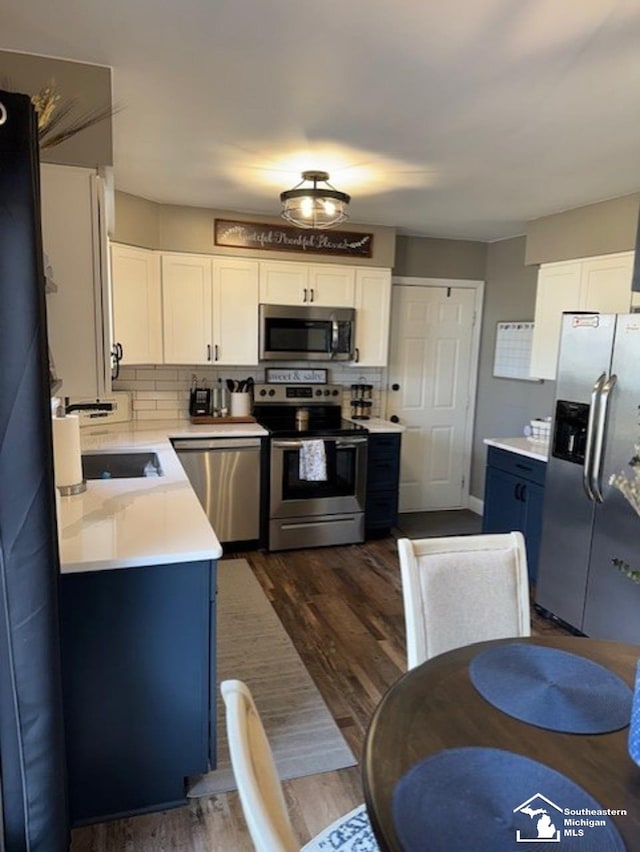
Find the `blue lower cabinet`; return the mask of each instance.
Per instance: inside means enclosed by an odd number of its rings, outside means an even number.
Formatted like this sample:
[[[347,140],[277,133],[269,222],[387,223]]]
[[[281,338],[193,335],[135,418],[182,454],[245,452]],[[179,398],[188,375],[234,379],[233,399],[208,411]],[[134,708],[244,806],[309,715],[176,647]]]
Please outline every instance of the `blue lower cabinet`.
[[[367,537],[388,534],[391,528],[397,524],[399,487],[401,437],[399,433],[369,434],[367,462],[367,489],[365,511],[365,527]]]
[[[544,479],[546,471],[546,463],[493,447],[489,447],[485,484],[483,527],[483,533],[501,533],[520,530],[526,538],[527,558],[530,583],[534,584],[536,579],[542,524],[542,512],[544,497]]]
[[[215,562],[198,562],[61,575],[61,622],[64,704],[71,821],[75,826],[118,816],[162,809],[185,801],[187,776],[207,771],[211,754],[215,755],[211,721],[215,716],[215,623]]]

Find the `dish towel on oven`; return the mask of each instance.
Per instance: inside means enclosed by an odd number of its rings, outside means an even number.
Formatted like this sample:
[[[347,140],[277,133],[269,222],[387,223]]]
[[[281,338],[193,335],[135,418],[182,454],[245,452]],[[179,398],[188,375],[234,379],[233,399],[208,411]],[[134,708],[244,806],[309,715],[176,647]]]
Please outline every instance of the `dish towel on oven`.
[[[299,476],[300,480],[313,481],[326,481],[327,477],[327,470],[324,440],[307,440],[302,442],[299,454]]]

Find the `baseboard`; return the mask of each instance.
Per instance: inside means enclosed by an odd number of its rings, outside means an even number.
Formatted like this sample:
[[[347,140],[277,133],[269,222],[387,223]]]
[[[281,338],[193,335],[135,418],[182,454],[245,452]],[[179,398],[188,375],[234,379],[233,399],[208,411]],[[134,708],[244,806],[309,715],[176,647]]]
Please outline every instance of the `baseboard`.
[[[484,501],[469,494],[468,502],[468,506],[469,510],[483,517],[484,511]]]

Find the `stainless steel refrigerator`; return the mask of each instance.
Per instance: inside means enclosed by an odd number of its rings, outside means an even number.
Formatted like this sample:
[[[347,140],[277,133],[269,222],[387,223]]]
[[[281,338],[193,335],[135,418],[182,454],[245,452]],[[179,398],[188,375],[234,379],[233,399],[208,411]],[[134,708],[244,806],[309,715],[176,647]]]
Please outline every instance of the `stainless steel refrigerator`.
[[[536,590],[536,607],[547,614],[552,614],[580,632],[598,638],[640,643],[640,575],[627,575],[640,569],[640,518],[618,488],[610,484],[611,475],[623,473],[633,481],[638,460],[634,458],[634,446],[640,439],[640,314],[606,315],[576,313],[563,315],[552,436],[546,477],[542,538]]]

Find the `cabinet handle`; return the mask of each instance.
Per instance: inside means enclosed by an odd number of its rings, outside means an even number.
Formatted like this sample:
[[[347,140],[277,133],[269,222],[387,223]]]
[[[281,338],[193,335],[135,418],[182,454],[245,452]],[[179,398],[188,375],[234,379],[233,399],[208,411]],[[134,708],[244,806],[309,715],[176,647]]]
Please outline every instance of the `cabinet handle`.
[[[514,487],[514,496],[517,501],[520,501],[521,497],[520,496],[520,492],[522,485],[521,483],[516,483]]]
[[[207,361],[210,362],[211,360],[211,345],[209,344],[207,344]]]
[[[527,496],[527,488],[526,483],[522,483],[521,488],[521,495],[520,499],[522,503],[526,502]]]
[[[303,296],[303,302],[307,302],[307,288],[304,288],[303,291],[304,295]]]
[[[360,358],[359,352],[359,348],[357,346],[355,349],[355,357],[354,359],[355,363],[358,363]]]
[[[219,359],[219,348],[217,343],[214,347],[214,361],[216,361],[216,363]]]
[[[532,469],[532,467],[524,464],[518,463],[517,462],[515,466],[519,469],[530,472]]]
[[[314,301],[314,288],[311,288],[310,291],[310,300],[309,300],[312,304]]]

